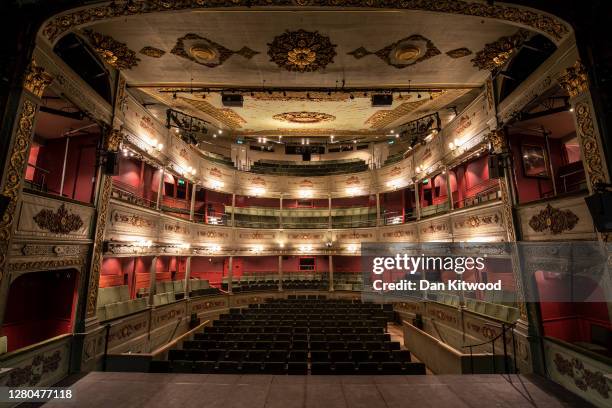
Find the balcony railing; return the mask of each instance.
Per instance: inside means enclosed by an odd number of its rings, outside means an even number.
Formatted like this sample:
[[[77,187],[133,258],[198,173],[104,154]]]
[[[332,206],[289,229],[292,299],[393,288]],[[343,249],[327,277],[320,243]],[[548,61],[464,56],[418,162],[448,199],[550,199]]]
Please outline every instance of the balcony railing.
[[[119,186],[113,181],[113,186],[112,190],[111,197],[132,204],[144,207],[156,209],[156,201],[150,200],[140,196]]]
[[[462,208],[474,206],[487,202],[495,200],[501,199],[501,193],[499,185],[495,185],[478,193],[473,196],[462,199],[454,202],[454,208]]]
[[[431,205],[424,207],[421,208],[421,218],[424,218],[429,217],[448,212],[449,210],[449,203],[447,202],[443,202],[445,203]]]

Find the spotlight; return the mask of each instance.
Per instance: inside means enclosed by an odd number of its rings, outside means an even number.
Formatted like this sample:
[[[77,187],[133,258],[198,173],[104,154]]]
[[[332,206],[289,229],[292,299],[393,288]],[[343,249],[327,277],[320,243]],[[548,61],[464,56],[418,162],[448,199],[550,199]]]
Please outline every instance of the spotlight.
[[[350,94],[350,98],[351,100],[354,99],[354,95],[352,94]]]
[[[418,97],[419,99],[423,97],[422,96],[420,93],[417,95],[417,99]]]
[[[177,99],[177,93],[175,93],[177,92],[173,93],[173,99]]]
[[[569,110],[570,112],[574,112],[574,108],[572,106]]]

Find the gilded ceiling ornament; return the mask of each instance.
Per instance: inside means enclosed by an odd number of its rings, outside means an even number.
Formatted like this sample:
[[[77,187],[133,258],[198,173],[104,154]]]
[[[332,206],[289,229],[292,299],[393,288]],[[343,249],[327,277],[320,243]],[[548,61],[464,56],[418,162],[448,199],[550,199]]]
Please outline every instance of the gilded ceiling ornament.
[[[66,234],[79,229],[83,226],[83,221],[79,215],[71,213],[67,210],[64,204],[61,204],[57,211],[47,209],[43,209],[36,214],[33,219],[40,228],[57,234]]]
[[[209,39],[193,33],[189,33],[184,36],[177,39],[176,44],[170,52],[178,56],[207,67],[212,68],[222,65],[225,61],[233,55],[239,55],[246,59],[250,59],[260,53],[245,46],[236,51],[231,50]]]
[[[336,55],[335,49],[336,45],[331,43],[329,37],[321,35],[316,31],[312,32],[301,29],[297,31],[288,31],[274,38],[273,42],[268,44],[269,48],[268,53],[270,57],[270,61],[274,62],[280,67],[292,72],[311,72],[325,68],[328,64],[333,63],[333,59]]]
[[[379,131],[361,129],[363,130],[349,130],[329,128],[281,128],[277,129],[256,130],[248,129],[234,132],[234,134],[244,136],[282,136],[295,137],[310,136],[329,137],[330,134],[340,137],[345,136],[352,136],[361,135],[365,136],[380,135]]]
[[[437,12],[496,19],[530,27],[543,32],[558,42],[570,33],[569,27],[562,21],[556,17],[537,11],[496,2],[493,4],[462,0],[423,0],[419,1],[389,0],[382,2],[364,2],[360,0],[252,0],[248,3],[251,7],[266,8],[274,8],[291,5],[299,7],[304,6],[326,8],[324,7],[343,8],[368,7],[379,10],[384,9],[416,10]],[[94,5],[59,14],[49,20],[45,25],[42,31],[42,35],[53,43],[64,33],[78,26],[85,24],[91,24],[116,17],[123,17],[127,15],[139,15],[151,13],[181,11],[193,9],[198,9],[244,7],[244,2],[233,0],[227,0],[207,1],[203,0],[183,1],[157,1],[135,2],[131,0],[118,0],[113,2],[115,7]]]
[[[560,210],[551,206],[549,203],[547,206],[537,214],[532,217],[529,222],[529,226],[536,232],[543,232],[548,231],[552,234],[559,234],[565,231],[571,230],[575,227],[579,220],[578,216],[570,210]]]
[[[97,54],[107,63],[113,67],[120,70],[125,69],[131,69],[136,66],[137,66],[140,59],[136,57],[135,52],[128,48],[126,44],[118,41],[109,36],[95,32],[90,29],[85,29],[84,32]]]
[[[475,56],[471,61],[474,67],[476,67],[480,70],[487,70],[492,71],[504,65],[510,58],[520,45],[528,39],[530,35],[529,31],[521,29],[516,33],[509,36],[504,36],[491,43],[487,43],[483,49],[483,50],[477,52]]]
[[[181,97],[180,99],[190,104],[195,108],[219,121],[232,129],[241,128],[246,122],[246,120],[233,110],[228,108],[217,108],[204,100],[195,100]]]
[[[384,127],[405,115],[406,115],[414,111],[429,100],[424,98],[419,100],[411,102],[405,102],[393,109],[389,110],[378,110],[367,119],[364,123],[374,129],[380,129]]]
[[[558,79],[559,84],[568,92],[569,96],[573,98],[585,92],[588,88],[587,74],[583,64],[579,61],[578,61],[571,67],[565,69]]]
[[[163,50],[155,47],[149,46],[144,46],[139,52],[142,54],[152,58],[161,58],[166,52]]]
[[[446,56],[447,55],[452,58],[456,59],[464,57],[472,54],[472,51],[465,47],[461,47],[461,48],[454,49],[446,52]]]
[[[276,120],[281,121],[302,124],[309,124],[335,120],[337,118],[334,116],[329,114],[317,112],[312,112],[303,111],[299,112],[287,112],[275,115],[272,118]]]
[[[430,40],[419,34],[415,34],[397,41],[377,51],[373,52],[369,51],[364,47],[360,47],[348,53],[358,60],[369,55],[375,55],[388,64],[396,68],[404,68],[424,61],[441,53],[439,49]]]
[[[32,60],[25,74],[24,83],[23,85],[26,90],[39,97],[43,97],[42,96],[46,87],[50,85],[53,80],[53,76],[46,72],[44,68],[36,64],[35,60]]]
[[[506,137],[502,129],[492,131],[485,136],[488,141],[491,145],[492,148],[495,153],[501,153],[507,149],[507,142]]]

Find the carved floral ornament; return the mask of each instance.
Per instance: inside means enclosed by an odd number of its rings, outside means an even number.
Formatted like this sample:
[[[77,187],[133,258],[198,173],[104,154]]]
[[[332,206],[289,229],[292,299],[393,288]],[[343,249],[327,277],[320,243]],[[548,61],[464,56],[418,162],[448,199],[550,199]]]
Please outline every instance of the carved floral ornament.
[[[317,123],[336,120],[335,116],[329,114],[317,112],[312,112],[302,111],[300,112],[287,112],[279,114],[273,116],[273,119],[280,121],[287,122],[302,124],[308,124]]]
[[[360,8],[414,10],[438,12],[486,18],[498,19],[529,27],[542,32],[559,42],[570,33],[569,27],[558,18],[533,10],[500,3],[478,2],[463,0],[424,0],[420,1],[388,0],[384,2],[364,2],[359,0],[252,0],[248,3],[250,7],[267,8],[274,8],[280,6],[307,7]],[[215,1],[199,0],[167,1],[147,1],[117,0],[103,6],[97,5],[82,8],[58,15],[48,21],[42,31],[42,35],[53,43],[64,33],[79,26],[113,18],[160,12],[169,12],[183,10],[217,8],[244,7],[245,2],[233,0],[219,0]]]
[[[333,59],[336,55],[335,49],[336,45],[331,43],[329,37],[321,35],[317,31],[313,32],[307,31],[301,29],[297,31],[288,31],[274,38],[273,42],[268,44],[269,48],[268,53],[270,60],[275,63],[280,67],[292,72],[312,72],[325,68],[328,64],[333,63]]]
[[[548,231],[552,234],[559,234],[565,231],[571,230],[575,227],[579,220],[578,216],[570,210],[560,210],[553,207],[548,203],[547,206],[537,214],[532,217],[529,222],[529,226],[536,232],[543,232]]]
[[[500,37],[499,39],[491,43],[486,44],[483,50],[479,51],[472,60],[473,66],[478,68],[480,70],[487,70],[492,71],[504,65],[518,48],[523,43],[529,38],[530,32],[522,29],[513,35]]]
[[[576,358],[567,359],[559,353],[555,353],[554,362],[556,368],[559,373],[572,379],[576,387],[585,392],[592,389],[601,395],[605,399],[609,399],[611,390],[606,378],[602,372],[590,370],[584,366],[583,362]]]
[[[24,88],[29,91],[33,94],[41,98],[47,86],[51,84],[53,80],[53,76],[46,72],[44,68],[36,64],[35,60],[32,60],[26,72],[24,80]]]
[[[152,46],[145,46],[138,52],[149,57],[154,58],[160,58],[167,53],[163,50]]]
[[[138,65],[140,59],[136,57],[136,53],[132,50],[128,48],[126,44],[118,41],[107,35],[95,32],[90,29],[85,29],[83,32],[91,44],[98,55],[107,63],[111,66],[120,70],[125,69],[129,70]]]
[[[573,98],[585,92],[588,88],[587,74],[583,64],[579,61],[578,61],[571,67],[565,69],[558,79],[559,84],[568,92],[569,96]]]
[[[40,228],[56,234],[67,234],[71,232],[79,230],[83,225],[83,221],[79,215],[69,212],[66,208],[64,204],[61,204],[59,208],[55,211],[48,209],[44,209],[38,212],[33,218],[35,222]]]

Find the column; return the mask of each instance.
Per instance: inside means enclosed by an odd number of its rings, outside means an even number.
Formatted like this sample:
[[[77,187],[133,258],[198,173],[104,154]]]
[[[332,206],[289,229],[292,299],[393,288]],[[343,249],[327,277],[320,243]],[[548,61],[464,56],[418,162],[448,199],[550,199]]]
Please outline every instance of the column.
[[[282,255],[279,255],[278,258],[278,280],[279,278],[278,289],[279,291],[283,291],[283,276],[282,259]]]
[[[419,220],[420,220],[421,216],[421,209],[419,193],[419,186],[418,182],[416,182],[414,183],[415,193],[416,215],[416,219]]]
[[[188,256],[186,259],[185,284],[184,282],[185,293],[184,298],[187,299],[190,297],[190,289],[191,269],[191,261],[192,257]]]
[[[193,183],[191,192],[192,192],[191,196],[190,211],[190,221],[194,221],[195,201],[197,186],[197,184]]]
[[[329,291],[334,291],[334,275],[333,270],[334,272],[333,263],[333,256],[331,255],[328,256],[329,276]]]
[[[378,192],[376,192],[376,225],[377,227],[381,226],[382,222],[381,224],[380,201],[380,193]]]
[[[231,226],[234,227],[235,211],[235,193],[232,193],[232,205],[231,222]]]
[[[446,182],[447,195],[449,202],[449,209],[452,210],[454,209],[454,201],[452,195],[450,180],[450,170],[445,165],[445,170],[444,170]]]
[[[232,294],[232,290],[233,270],[233,256],[230,256],[228,260],[228,293],[231,294]]]
[[[328,195],[328,229],[332,229],[332,200],[331,195]]]
[[[158,257],[154,256],[152,259],[149,271],[150,282],[149,287],[149,304],[150,306],[154,305],[154,296],[156,293],[156,266]]]
[[[158,185],[158,190],[156,202],[156,210],[160,210],[161,206],[161,200],[163,193],[163,189],[164,183],[163,185],[165,174],[165,169],[163,166],[159,169],[161,170],[160,175],[160,177]]]
[[[281,192],[279,200],[279,210],[280,208],[279,215],[279,228],[282,229],[283,227],[283,195]]]

